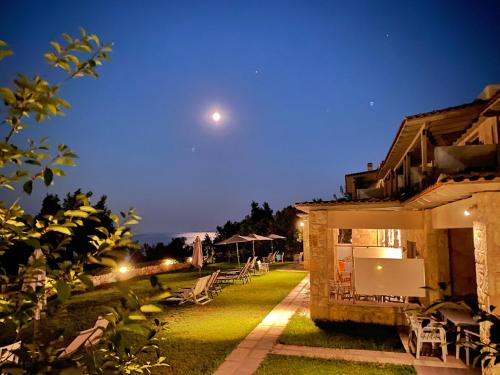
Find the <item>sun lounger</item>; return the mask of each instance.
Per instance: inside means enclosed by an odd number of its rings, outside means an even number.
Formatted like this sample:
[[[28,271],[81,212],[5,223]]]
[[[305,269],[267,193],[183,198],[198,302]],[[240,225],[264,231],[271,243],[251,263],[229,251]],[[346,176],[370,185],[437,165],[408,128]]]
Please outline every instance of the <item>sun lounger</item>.
[[[248,270],[249,272],[250,263],[247,262],[245,265],[239,272],[235,273],[231,272],[225,272],[220,274],[222,275],[218,277],[217,281],[220,283],[227,282],[231,282],[240,281],[243,283],[248,283],[250,280],[250,276]]]
[[[59,356],[61,358],[70,356],[82,348],[90,348],[95,346],[99,342],[103,335],[103,334],[109,323],[109,321],[99,316],[93,328],[88,329],[80,332],[78,336],[69,344]]]
[[[211,298],[213,299],[215,295],[217,295],[221,292],[222,288],[216,282],[219,276],[221,270],[217,270],[211,274],[209,279],[207,283],[207,290]]]
[[[170,302],[178,302],[179,306],[187,302],[191,302],[195,304],[202,305],[206,304],[212,301],[212,299],[209,295],[207,286],[208,282],[212,275],[208,275],[200,278],[190,287],[181,289],[173,296],[164,300]]]
[[[18,363],[19,359],[20,358],[16,355],[15,351],[20,349],[21,347],[21,341],[6,346],[0,347],[0,364],[7,363]]]

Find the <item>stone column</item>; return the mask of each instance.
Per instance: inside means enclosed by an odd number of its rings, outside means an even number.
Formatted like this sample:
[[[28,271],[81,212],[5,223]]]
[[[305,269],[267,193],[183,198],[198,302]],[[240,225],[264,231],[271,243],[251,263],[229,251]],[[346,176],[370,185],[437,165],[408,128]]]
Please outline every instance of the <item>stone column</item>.
[[[328,228],[327,211],[323,210],[309,212],[309,236],[310,258],[309,268],[310,272],[310,307],[312,319],[328,319],[329,312],[328,305],[329,301],[328,294],[328,237]]]
[[[478,300],[480,308],[490,313],[490,305],[496,306],[494,313],[498,314],[500,310],[500,192],[482,192],[474,194],[476,205],[476,209],[472,211],[473,219],[474,241]],[[481,325],[481,339],[485,342],[489,342],[489,323],[483,322]]]
[[[304,268],[307,270],[311,269],[310,268],[310,257],[311,259],[310,250],[309,229],[309,220],[307,219],[303,219],[304,225],[302,229],[303,247],[303,256]]]
[[[435,290],[428,290],[427,295],[427,304],[444,296],[439,290],[439,282],[450,283],[449,255],[448,236],[448,231],[445,229],[434,229],[432,225],[432,217],[430,209],[424,212],[424,246],[421,250],[425,266],[425,270],[426,286],[430,287]]]

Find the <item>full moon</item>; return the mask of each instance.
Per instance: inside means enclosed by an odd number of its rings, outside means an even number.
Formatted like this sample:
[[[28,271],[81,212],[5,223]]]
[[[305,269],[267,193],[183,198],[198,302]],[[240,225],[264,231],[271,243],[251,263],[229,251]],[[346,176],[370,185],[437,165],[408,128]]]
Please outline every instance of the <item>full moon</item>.
[[[221,120],[221,114],[218,112],[214,112],[211,117],[212,117],[213,121],[218,122]]]

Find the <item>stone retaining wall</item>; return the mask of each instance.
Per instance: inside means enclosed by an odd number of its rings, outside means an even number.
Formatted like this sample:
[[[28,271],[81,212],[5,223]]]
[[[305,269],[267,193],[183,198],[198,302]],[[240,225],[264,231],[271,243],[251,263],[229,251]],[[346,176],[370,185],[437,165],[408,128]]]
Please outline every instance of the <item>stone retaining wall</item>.
[[[112,283],[121,280],[125,280],[133,278],[140,276],[145,276],[152,275],[160,273],[169,272],[181,269],[186,269],[192,266],[190,263],[177,263],[170,265],[165,265],[164,263],[160,263],[160,264],[144,266],[145,267],[131,268],[127,273],[111,272],[106,274],[94,276],[92,277],[92,281],[95,287],[96,286]]]
[[[328,314],[325,316],[319,316],[317,315],[313,318],[322,320],[343,321],[352,321],[377,324],[398,326],[396,325],[405,325],[404,306],[397,306],[393,305],[389,306],[378,305],[354,304],[330,303],[328,307]]]

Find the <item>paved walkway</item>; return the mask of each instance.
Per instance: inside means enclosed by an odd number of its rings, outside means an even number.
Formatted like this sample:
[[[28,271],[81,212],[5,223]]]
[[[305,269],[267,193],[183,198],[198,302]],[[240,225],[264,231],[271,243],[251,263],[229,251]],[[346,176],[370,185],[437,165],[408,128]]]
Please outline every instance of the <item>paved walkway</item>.
[[[308,302],[309,284],[309,276],[307,275],[262,321],[229,355],[215,373],[215,375],[250,375],[255,372],[268,353],[270,353],[287,324],[292,315],[301,307],[307,306]]]

